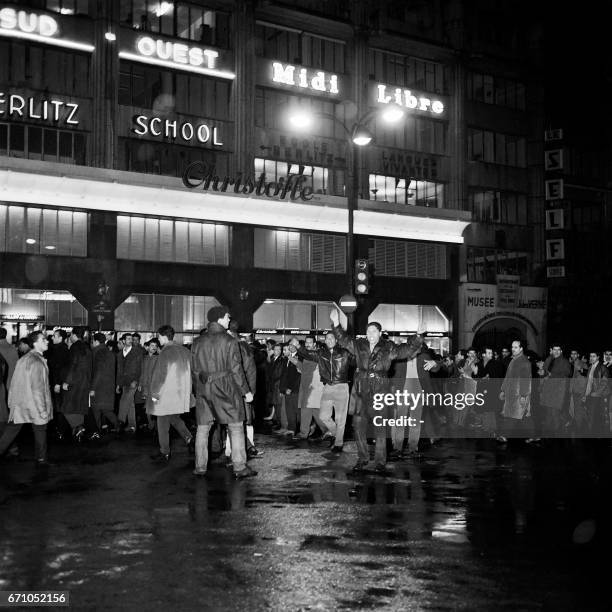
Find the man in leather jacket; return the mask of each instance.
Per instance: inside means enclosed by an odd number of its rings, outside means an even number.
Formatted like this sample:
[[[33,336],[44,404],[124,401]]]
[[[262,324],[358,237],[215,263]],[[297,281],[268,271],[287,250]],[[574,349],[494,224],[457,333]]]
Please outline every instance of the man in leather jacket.
[[[349,363],[352,356],[347,350],[337,345],[337,340],[333,333],[329,332],[325,339],[325,348],[310,350],[300,347],[297,354],[304,359],[317,362],[319,367],[319,374],[324,387],[321,398],[319,418],[328,429],[323,439],[329,438],[332,451],[337,453],[342,452],[349,397],[348,378]],[[335,410],[335,422],[332,418],[332,410]]]
[[[389,372],[393,361],[400,359],[413,359],[419,351],[423,341],[420,333],[408,339],[406,344],[397,345],[383,338],[380,323],[372,322],[368,324],[365,339],[356,339],[350,336],[339,325],[338,311],[334,309],[329,313],[333,325],[332,330],[339,344],[355,356],[358,373],[354,382],[359,400],[356,404],[353,426],[359,459],[352,471],[363,471],[369,462],[369,453],[367,443],[368,424],[373,423],[373,417],[378,416],[374,408],[374,395],[386,394],[390,389]],[[386,440],[387,434],[385,426],[375,426],[376,445],[375,450],[375,470],[384,474],[387,459],[386,448]]]

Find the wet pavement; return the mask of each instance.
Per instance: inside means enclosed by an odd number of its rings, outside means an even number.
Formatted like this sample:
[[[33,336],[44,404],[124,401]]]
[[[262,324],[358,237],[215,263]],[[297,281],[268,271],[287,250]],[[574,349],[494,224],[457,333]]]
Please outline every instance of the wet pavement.
[[[368,473],[356,477],[349,472],[357,457],[350,441],[340,456],[306,443],[285,442],[274,436],[261,436],[264,456],[249,463],[260,472],[256,478],[235,482],[224,465],[212,465],[208,480],[192,477],[190,457],[175,438],[171,463],[157,466],[148,457],[157,448],[149,438],[110,439],[96,447],[56,446],[51,449],[52,468],[41,471],[32,466],[30,446],[22,448],[22,460],[0,462],[0,589],[70,590],[72,609],[213,610],[612,610],[609,584],[611,531],[612,466],[609,442],[555,441],[536,449],[519,442],[503,450],[487,440],[450,440],[425,451],[421,459],[392,464],[388,477]]]

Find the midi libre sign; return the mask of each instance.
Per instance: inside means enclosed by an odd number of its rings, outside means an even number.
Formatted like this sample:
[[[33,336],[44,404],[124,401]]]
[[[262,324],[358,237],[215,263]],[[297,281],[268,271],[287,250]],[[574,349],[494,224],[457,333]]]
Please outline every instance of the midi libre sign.
[[[257,178],[253,175],[245,175],[239,171],[234,177],[216,175],[214,166],[208,166],[199,160],[188,165],[183,173],[182,180],[186,188],[193,189],[199,188],[203,191],[223,193],[232,192],[236,194],[263,196],[272,198],[307,201],[311,200],[313,196],[313,191],[311,187],[303,184],[308,178],[302,174],[290,174],[286,177],[282,177],[275,181],[267,181],[265,173],[261,173]]]

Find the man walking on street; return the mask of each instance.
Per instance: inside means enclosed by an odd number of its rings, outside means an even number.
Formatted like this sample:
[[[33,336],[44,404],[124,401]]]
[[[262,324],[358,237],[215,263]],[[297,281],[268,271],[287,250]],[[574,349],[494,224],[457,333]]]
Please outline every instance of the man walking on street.
[[[124,334],[122,337],[124,347],[118,356],[117,363],[117,385],[116,392],[121,394],[118,417],[120,427],[124,426],[127,417],[128,425],[126,432],[136,432],[136,418],[134,396],[141,376],[143,357],[142,350],[132,348],[132,334]]]
[[[48,340],[43,332],[39,331],[30,333],[29,340],[34,348],[18,361],[13,374],[9,391],[8,402],[10,411],[9,422],[0,439],[0,457],[4,454],[18,434],[23,424],[32,423],[35,442],[35,452],[37,465],[41,467],[47,465],[47,423],[51,420],[53,411],[50,390],[48,368],[43,355],[48,346]]]
[[[502,415],[505,419],[505,437],[524,437],[531,441],[531,408],[530,403],[532,372],[531,365],[523,350],[522,341],[514,340],[511,346],[512,357],[507,368],[499,397],[504,403]]]
[[[246,417],[244,402],[251,403],[253,399],[242,367],[238,342],[227,333],[230,321],[229,310],[223,306],[215,306],[207,312],[208,326],[207,333],[201,336],[192,348],[192,368],[197,381],[197,394],[204,400],[198,404],[196,409],[197,425],[195,471],[195,475],[206,475],[208,460],[208,439],[211,426],[215,420],[219,423],[228,425],[231,442],[231,455],[235,478],[244,478],[258,474],[247,466],[243,425]]]
[[[115,379],[116,371],[116,362],[114,354],[106,348],[106,339],[103,333],[98,332],[93,335],[93,347],[92,351],[93,371],[90,394],[92,411],[95,421],[97,430],[92,434],[91,439],[99,439],[103,417],[109,421],[114,430],[118,426],[118,420],[114,411],[115,391],[116,383]]]
[[[160,448],[158,454],[152,457],[155,461],[167,462],[170,458],[170,450],[169,431],[171,424],[183,439],[190,450],[194,449],[194,439],[179,414],[189,413],[192,383],[191,376],[191,355],[187,349],[173,341],[175,330],[167,324],[158,329],[158,336],[162,349],[155,362],[151,378],[150,387],[151,403],[147,404],[148,413],[157,417],[157,429]]]

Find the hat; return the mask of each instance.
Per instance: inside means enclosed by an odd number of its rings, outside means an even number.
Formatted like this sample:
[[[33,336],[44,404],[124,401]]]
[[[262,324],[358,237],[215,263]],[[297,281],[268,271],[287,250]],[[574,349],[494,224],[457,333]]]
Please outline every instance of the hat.
[[[222,306],[215,306],[210,308],[207,314],[207,318],[208,322],[216,322],[220,319],[224,317],[229,311],[228,307]]]

